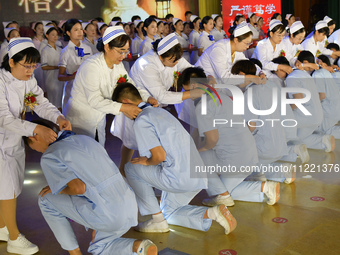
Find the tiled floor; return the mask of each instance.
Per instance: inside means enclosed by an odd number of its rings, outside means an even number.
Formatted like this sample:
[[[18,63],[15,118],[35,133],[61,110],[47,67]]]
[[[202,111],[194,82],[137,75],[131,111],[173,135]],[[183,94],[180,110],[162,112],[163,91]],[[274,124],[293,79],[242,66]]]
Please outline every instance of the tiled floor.
[[[170,226],[171,232],[163,234],[144,234],[135,232],[132,228],[124,237],[144,239],[149,238],[157,245],[160,251],[168,247],[169,248],[189,254],[200,255],[213,255],[232,254],[247,255],[251,254],[268,255],[278,254],[283,255],[304,255],[309,254],[336,255],[340,254],[340,158],[340,141],[336,141],[337,149],[331,153],[326,153],[314,150],[309,150],[311,158],[309,164],[321,165],[326,164],[332,164],[336,166],[331,173],[318,173],[318,168],[314,169],[316,173],[298,171],[296,182],[289,185],[281,184],[281,198],[276,205],[270,206],[265,203],[258,203],[236,202],[235,206],[229,208],[232,213],[238,221],[238,225],[235,231],[226,236],[222,228],[214,222],[210,230],[206,232],[197,231],[175,226]],[[39,255],[55,255],[68,254],[62,250],[42,216],[37,204],[37,195],[46,182],[40,168],[39,162],[40,154],[29,150],[27,154],[26,175],[24,189],[18,200],[18,223],[20,231],[41,248]],[[83,254],[85,254],[92,235],[81,226],[73,222],[74,229],[79,241]],[[106,146],[113,160],[118,164],[121,142],[109,134]],[[206,197],[206,192],[202,191],[192,202],[192,204],[201,205],[201,200]],[[0,255],[7,255],[5,242],[0,242]],[[272,222],[275,217],[284,218],[289,221],[283,223]],[[313,201],[310,197],[323,197],[325,201]],[[172,251],[165,254],[177,254]]]

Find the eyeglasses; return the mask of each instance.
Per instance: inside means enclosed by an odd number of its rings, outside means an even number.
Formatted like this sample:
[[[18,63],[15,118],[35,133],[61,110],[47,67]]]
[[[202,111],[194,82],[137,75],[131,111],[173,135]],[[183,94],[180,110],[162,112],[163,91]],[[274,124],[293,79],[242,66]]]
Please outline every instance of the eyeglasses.
[[[122,56],[127,56],[130,52],[131,51],[122,52],[124,51],[119,51],[116,49],[115,48],[113,49],[117,51],[116,52],[120,54]]]
[[[243,41],[241,42],[243,43],[247,46],[249,47],[250,46],[254,43],[253,42],[247,43]]]
[[[25,70],[29,70],[38,68],[39,66],[39,64],[28,66],[29,65],[24,65],[18,62],[18,64],[19,64],[25,68]]]

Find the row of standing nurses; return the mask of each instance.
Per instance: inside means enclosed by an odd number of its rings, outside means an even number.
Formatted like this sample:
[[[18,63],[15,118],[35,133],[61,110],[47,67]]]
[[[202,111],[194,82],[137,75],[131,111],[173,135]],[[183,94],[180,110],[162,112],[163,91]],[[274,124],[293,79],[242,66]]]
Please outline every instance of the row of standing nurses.
[[[86,59],[92,55],[92,51],[90,47],[82,42],[83,37],[83,33],[82,26],[79,20],[75,19],[69,19],[65,24],[65,34],[69,39],[69,43],[61,52],[59,63],[59,73],[58,77],[59,81],[64,81],[63,100],[62,105],[64,109],[70,97],[71,92],[76,73],[79,67]]]
[[[106,114],[110,114],[117,115],[116,118],[122,113],[131,118],[135,118],[139,112],[138,107],[134,107],[127,105],[123,105],[119,103],[112,101],[112,97],[113,91],[121,77],[127,75],[125,81],[132,82],[131,78],[127,74],[122,62],[126,56],[129,49],[131,39],[126,34],[120,26],[108,27],[103,36],[103,44],[99,43],[101,52],[93,56],[84,62],[81,66],[75,79],[71,94],[71,97],[65,108],[65,114],[72,124],[75,131],[79,134],[84,134],[96,139],[100,144],[105,145],[105,138]],[[144,101],[148,101],[150,95],[145,91],[140,90]]]

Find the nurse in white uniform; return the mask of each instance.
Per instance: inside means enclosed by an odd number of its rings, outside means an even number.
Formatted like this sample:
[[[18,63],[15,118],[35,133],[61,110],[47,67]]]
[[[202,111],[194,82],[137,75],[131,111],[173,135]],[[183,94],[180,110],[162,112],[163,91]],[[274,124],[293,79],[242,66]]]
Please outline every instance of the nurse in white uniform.
[[[82,25],[82,26],[84,33],[84,38],[83,43],[91,47],[92,53],[93,54],[95,54],[99,52],[97,49],[96,31],[96,27],[92,24],[87,22],[83,22]]]
[[[200,35],[200,25],[201,21],[200,17],[199,17],[195,15],[191,15],[190,18],[191,21],[194,27],[190,34],[189,35],[189,44],[193,45],[192,46],[193,52],[192,50],[190,58],[190,62],[193,66],[196,63],[199,58],[198,53],[198,39]]]
[[[183,49],[183,53],[182,57],[185,59],[190,63],[190,57],[191,51],[189,48],[189,39],[186,34],[183,33],[184,26],[182,20],[175,18],[173,18],[173,23],[175,31],[176,32],[174,32],[177,38],[177,39],[181,45],[182,49]]]
[[[80,68],[75,80],[70,99],[65,108],[65,114],[71,122],[73,126],[73,130],[77,133],[87,135],[97,140],[100,144],[105,145],[105,136],[106,114],[120,115],[122,113],[126,115],[130,118],[136,117],[139,112],[138,108],[111,101],[112,94],[115,87],[123,76],[127,76],[125,80],[132,82],[123,65],[122,61],[129,52],[129,45],[131,40],[120,26],[114,26],[107,29],[104,34],[103,41],[103,45],[98,44],[101,48],[101,52],[88,59]],[[141,91],[144,100],[150,102],[149,95],[146,91]]]
[[[2,22],[4,28],[4,32],[6,36],[5,28],[6,29],[8,29],[15,28],[19,33],[19,28],[18,24],[14,21],[5,21],[7,22]],[[0,47],[0,51],[2,51],[4,49],[8,47],[8,41],[5,36],[5,40],[1,43]]]
[[[131,48],[131,52],[133,57],[139,57],[139,49],[141,44],[144,40],[143,28],[144,22],[141,20],[136,20],[134,21],[135,27],[136,35],[134,39],[132,41]]]
[[[155,40],[159,39],[164,38],[163,34],[164,30],[164,22],[158,19],[156,19],[157,25],[157,34],[154,36]]]
[[[249,12],[248,14],[249,24],[248,22],[251,32],[252,30],[253,36],[253,43],[245,53],[245,56],[250,59],[254,51],[257,44],[257,40],[258,42],[259,40],[260,35],[256,25],[255,26],[257,18],[257,17],[255,13]]]
[[[328,34],[329,34],[329,29],[326,22],[324,21],[319,21],[315,26],[315,31],[313,32],[312,33],[310,37],[305,39],[302,43],[304,50],[310,51],[316,57],[317,57],[322,54],[325,55],[330,56],[333,58],[339,57],[340,55],[340,51],[333,51],[328,49],[324,47],[323,42]]]
[[[140,56],[144,55],[146,53],[150,50],[152,49],[152,44],[155,40],[154,36],[157,34],[157,22],[152,18],[147,18],[144,22],[143,28],[143,32],[145,37],[144,41],[142,42],[140,46],[139,51]]]
[[[198,55],[201,56],[206,49],[215,42],[213,35],[212,36],[211,32],[213,29],[214,24],[213,23],[213,19],[209,16],[205,16],[202,20],[200,24],[200,28],[202,31],[198,39]]]
[[[62,49],[56,45],[58,38],[58,33],[55,27],[51,26],[44,26],[44,33],[48,40],[48,43],[42,51],[41,56],[41,63],[42,69],[44,73],[44,78],[46,86],[47,93],[47,97],[51,103],[55,106],[61,111],[62,105],[63,83],[58,80],[58,76],[59,70],[58,64]]]
[[[3,44],[7,45],[6,47],[2,47],[4,48],[0,51],[0,64],[2,63],[4,58],[6,54],[8,54],[8,42],[13,38],[21,37],[20,36],[19,32],[16,28],[12,28],[13,27],[9,28],[5,28],[4,30],[5,38],[5,42],[4,40]]]
[[[280,56],[285,56],[286,58],[290,58],[289,53],[285,48],[282,42],[285,32],[285,28],[283,24],[279,21],[275,19],[270,21],[269,28],[270,34],[269,32],[269,37],[259,42],[258,43],[252,56],[252,58],[255,58],[261,61],[264,70],[274,71],[281,70],[288,74],[292,72],[292,68],[288,66],[284,65],[279,65],[272,62],[272,58],[273,59]]]
[[[300,52],[304,50],[303,45],[302,47],[301,43],[304,39],[306,34],[306,31],[301,21],[295,21],[288,29],[288,36],[285,37],[282,42],[287,52],[288,53],[286,57],[289,62],[291,67],[294,68],[298,56]]]
[[[223,29],[223,20],[221,15],[216,14],[212,14],[211,16],[214,22],[214,27],[211,33],[213,36],[215,40],[215,42],[219,41],[219,40],[228,38],[224,30]]]
[[[59,62],[59,73],[58,77],[59,81],[63,81],[64,83],[63,97],[62,106],[64,108],[68,101],[70,97],[74,79],[75,79],[76,73],[79,67],[86,59],[92,55],[92,49],[87,45],[82,43],[83,33],[82,27],[80,22],[76,19],[69,19],[65,25],[65,35],[69,38],[69,42],[67,46],[62,50]]]
[[[32,136],[37,133],[45,140],[50,143],[56,140],[56,134],[51,130],[43,126],[31,123],[22,119],[22,112],[29,104],[37,114],[41,117],[58,124],[60,128],[67,130],[71,129],[70,122],[66,120],[56,107],[51,104],[43,95],[43,91],[39,88],[33,75],[33,71],[40,59],[39,51],[35,49],[32,39],[22,37],[11,39],[8,46],[9,52],[2,65],[0,71],[0,142],[0,153],[0,233],[1,241],[8,241],[7,246],[8,253],[27,254],[33,254],[39,251],[38,247],[30,242],[19,232],[16,221],[16,210],[17,198],[20,194],[23,186],[25,165],[25,148],[22,140],[22,136]],[[29,101],[23,102],[28,99]]]
[[[212,76],[221,82],[222,78],[226,84],[226,82],[231,85],[238,85],[245,82],[245,79],[249,79],[256,84],[260,84],[265,82],[265,75],[260,73],[260,76],[254,75],[235,75],[231,74],[231,70],[234,63],[242,59],[247,59],[243,53],[252,43],[252,33],[247,23],[243,22],[234,29],[233,35],[229,39],[225,39],[221,40],[213,45],[207,49],[199,59],[195,65],[204,69],[205,73]],[[261,70],[258,66],[258,74]]]
[[[174,72],[181,72],[185,69],[192,66],[182,57],[182,49],[174,32],[161,40],[157,40],[154,44],[154,49],[137,60],[131,69],[130,76],[138,88],[144,89],[162,105],[173,104],[178,104],[194,96],[199,97],[205,92],[199,89],[193,91],[178,92],[168,91],[175,83]],[[137,145],[134,133],[132,127],[133,122],[123,116],[119,116],[114,121],[114,127],[111,127],[111,133],[121,139],[123,143],[122,150],[122,157],[120,167],[121,172],[122,172],[126,163],[130,161],[134,150],[137,149]]]

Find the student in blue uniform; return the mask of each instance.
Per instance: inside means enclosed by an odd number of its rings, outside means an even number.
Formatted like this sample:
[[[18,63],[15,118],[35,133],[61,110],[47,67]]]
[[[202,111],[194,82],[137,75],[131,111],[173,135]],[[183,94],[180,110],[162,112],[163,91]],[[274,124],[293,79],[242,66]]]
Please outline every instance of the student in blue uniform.
[[[311,99],[303,105],[311,115],[306,115],[295,105],[291,105],[294,113],[295,118],[298,123],[298,131],[297,135],[299,140],[309,148],[316,149],[320,149],[329,152],[335,150],[335,143],[334,136],[321,134],[315,132],[322,123],[323,117],[323,111],[317,87],[314,80],[311,76],[312,71],[319,68],[317,66],[312,69],[311,67],[307,67],[304,65],[310,63],[315,64],[314,55],[308,51],[303,51],[299,54],[298,59],[303,65],[303,70],[296,69],[287,77],[286,82],[287,87],[298,88],[303,88],[309,90],[311,94]],[[300,99],[305,97],[303,93],[289,93],[289,98]]]
[[[230,213],[225,205],[218,205],[212,208],[207,209],[206,207],[189,205],[189,203],[203,188],[207,188],[207,180],[204,173],[202,174],[195,173],[195,167],[204,165],[191,137],[176,118],[164,109],[151,107],[143,102],[137,89],[132,84],[126,83],[117,85],[113,95],[113,100],[127,104],[127,103],[137,105],[143,110],[137,117],[133,126],[136,136],[140,157],[132,159],[131,162],[125,165],[125,171],[127,179],[129,183],[136,193],[139,210],[142,215],[148,215],[152,214],[152,219],[138,224],[137,230],[141,232],[169,232],[168,224],[178,225],[203,231],[207,231],[211,227],[212,220],[216,220],[225,230],[225,234],[228,234],[236,228],[236,221]],[[159,205],[152,187],[162,190],[161,204]]]
[[[295,180],[295,166],[285,165],[274,163],[288,153],[288,151],[284,129],[282,125],[278,123],[267,123],[268,119],[280,120],[281,117],[280,112],[280,107],[270,114],[260,115],[249,110],[251,104],[255,110],[266,110],[271,109],[273,100],[273,90],[278,90],[274,82],[268,80],[266,84],[258,86],[251,83],[245,87],[244,96],[247,100],[248,104],[245,108],[245,112],[244,117],[248,124],[249,128],[252,133],[255,140],[259,159],[259,164],[264,165],[276,165],[285,167],[290,170],[286,172],[282,171],[275,173],[267,173],[265,174],[267,178],[289,184]],[[255,64],[248,60],[240,60],[239,62],[235,63],[232,69],[232,74],[255,74],[256,70]],[[252,102],[249,101],[250,96],[251,94]]]
[[[203,102],[196,102],[195,112],[198,124],[198,128],[200,136],[205,138],[203,145],[199,150],[203,160],[207,168],[215,166],[225,167],[230,166],[236,170],[221,172],[209,172],[208,185],[207,194],[212,197],[202,201],[203,205],[214,206],[218,204],[223,204],[229,206],[235,205],[233,199],[237,200],[253,202],[262,202],[266,196],[268,200],[267,203],[273,205],[279,200],[280,194],[279,190],[280,184],[276,182],[244,181],[251,173],[255,169],[258,162],[258,157],[255,140],[245,123],[242,127],[243,117],[233,115],[232,110],[232,100],[219,89],[217,91],[221,99],[222,105],[220,105],[219,100],[213,92],[214,100],[210,97],[207,100],[207,115],[201,113]],[[202,69],[198,68],[188,68],[182,73],[180,83],[183,84],[184,89],[189,90],[196,85],[194,80],[190,81],[190,78],[198,78],[205,79],[205,75]],[[214,120],[228,120],[228,123],[214,125]],[[246,167],[246,171],[241,172],[243,167]],[[218,103],[215,107],[214,99]],[[232,125],[231,123],[240,123]]]
[[[40,163],[48,184],[39,194],[39,206],[44,217],[60,245],[72,255],[78,255],[82,254],[68,218],[86,227],[94,230],[95,234],[88,251],[93,254],[131,254],[135,252],[138,254],[157,255],[157,247],[149,240],[140,240],[121,238],[131,227],[137,224],[137,205],[134,193],[121,176],[118,169],[101,145],[88,136],[78,135],[70,131],[60,131],[56,141],[50,144],[37,135],[23,138],[29,147],[43,154]]]
[[[317,58],[319,58],[321,62],[318,62],[325,68],[321,68],[313,72],[312,76],[314,79],[318,89],[319,95],[321,100],[321,104],[323,109],[324,117],[319,129],[321,131],[325,134],[334,136],[335,139],[340,139],[340,126],[336,126],[336,125],[340,119],[340,92],[338,87],[331,73],[331,72],[335,72],[330,65],[330,62],[327,56],[321,55]]]

